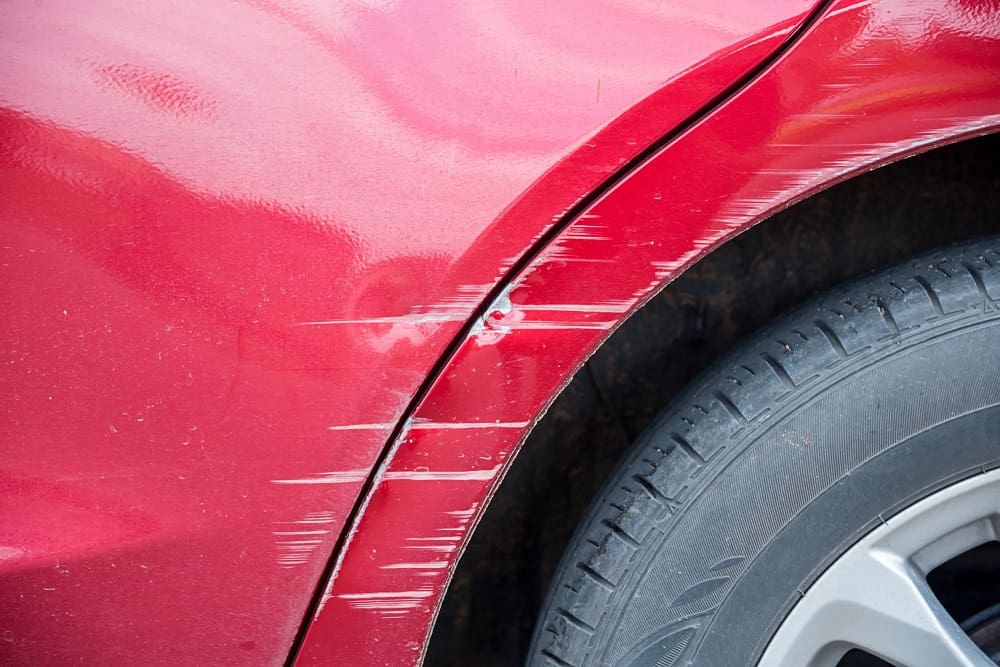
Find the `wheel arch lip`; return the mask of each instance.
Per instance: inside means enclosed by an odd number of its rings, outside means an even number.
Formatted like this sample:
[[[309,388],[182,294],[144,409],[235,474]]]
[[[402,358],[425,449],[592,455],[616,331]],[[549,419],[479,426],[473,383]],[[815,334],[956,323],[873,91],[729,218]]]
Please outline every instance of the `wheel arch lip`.
[[[585,205],[499,288],[452,348],[396,435],[338,555],[314,615],[309,619],[297,661],[304,663],[359,653],[365,646],[393,665],[419,662],[450,576],[475,525],[528,432],[581,365],[617,326],[685,269],[718,246],[777,211],[859,173],[949,143],[1000,129],[1000,63],[988,56],[1000,10],[975,17],[958,2],[935,10],[936,21],[924,19],[932,2],[845,1],[831,3],[796,45],[699,121],[684,129]],[[413,647],[412,657],[377,649],[378,641]],[[922,28],[907,32],[908,20]]]

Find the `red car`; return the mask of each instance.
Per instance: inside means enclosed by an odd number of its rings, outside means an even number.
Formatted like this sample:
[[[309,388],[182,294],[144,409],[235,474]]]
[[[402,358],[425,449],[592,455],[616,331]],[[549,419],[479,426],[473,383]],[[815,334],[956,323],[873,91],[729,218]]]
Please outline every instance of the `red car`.
[[[603,665],[970,667],[1000,663],[1000,141],[1000,8],[995,0],[542,1],[265,0],[143,3],[8,1],[0,15],[0,425],[0,664]]]

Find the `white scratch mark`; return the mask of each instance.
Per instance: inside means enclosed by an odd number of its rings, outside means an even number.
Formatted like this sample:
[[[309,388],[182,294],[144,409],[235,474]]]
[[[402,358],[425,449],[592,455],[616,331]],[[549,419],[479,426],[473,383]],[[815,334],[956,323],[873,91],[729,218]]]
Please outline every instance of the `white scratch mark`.
[[[295,479],[281,479],[271,480],[272,484],[293,485],[316,484],[333,484],[354,483],[363,481],[367,478],[369,470],[363,469],[356,469],[354,470],[323,472],[311,477]]]
[[[461,538],[454,536],[432,536],[430,537],[413,537],[405,538],[409,541],[417,541],[419,542],[428,541],[439,542],[437,541],[452,542],[458,542]]]
[[[509,326],[510,330],[607,330],[611,328],[616,324],[614,321],[604,322],[567,322],[545,321],[520,321]]]
[[[541,304],[519,305],[518,310],[524,312],[567,312],[590,313],[608,313],[619,314],[627,312],[636,302],[633,300],[624,300],[622,301],[612,301],[603,303],[585,304]]]
[[[500,470],[500,465],[489,469],[466,471],[435,471],[425,470],[403,471],[386,471],[381,479],[388,480],[421,481],[485,481],[493,479]],[[321,472],[311,477],[292,479],[281,479],[271,480],[272,484],[291,485],[337,484],[356,483],[366,480],[369,473],[365,468],[356,470]],[[496,427],[496,424],[487,424],[483,426],[462,424],[453,426],[455,428],[483,428]],[[523,427],[526,423],[519,426],[506,426],[510,428]]]
[[[475,515],[478,508],[478,504],[466,510],[459,510],[447,511],[443,513],[447,515],[459,517],[461,518],[468,519]]]
[[[310,539],[290,540],[280,541],[276,542],[276,547],[279,552],[277,562],[279,566],[287,568],[302,564],[308,561],[310,556],[323,541],[321,538],[315,537]],[[325,534],[329,531],[319,531]]]
[[[334,512],[313,512],[311,513],[307,513],[304,518],[294,523],[303,524],[321,524],[332,523],[335,519]]]
[[[381,614],[395,617],[406,613],[423,605],[425,600],[432,596],[432,589],[427,588],[413,591],[366,593],[349,593],[339,594],[335,597],[346,600],[353,608],[374,611]]]
[[[503,317],[511,312],[513,308],[510,297],[510,293],[516,285],[512,283],[503,289],[486,310],[484,314],[474,322],[469,335],[477,338],[479,343],[493,343],[507,333],[508,329],[504,326],[495,324],[492,320]]]
[[[587,258],[571,256],[560,256],[557,261],[564,263],[580,263],[603,264],[612,264],[620,262],[616,259]]]
[[[408,562],[389,564],[380,566],[380,569],[386,570],[409,569],[425,570],[436,569],[444,569],[448,567],[449,563],[446,561],[430,561],[428,562]]]
[[[407,324],[414,325],[460,321],[464,321],[465,317],[461,314],[429,314],[414,314],[356,319],[333,319],[329,320],[296,322],[291,326],[318,326],[341,325],[370,324]]]
[[[355,600],[372,599],[387,599],[410,598],[429,598],[432,592],[428,588],[415,591],[387,592],[359,593],[345,593],[335,596],[343,599]]]
[[[456,288],[457,295],[444,298],[441,303],[430,306],[424,309],[427,313],[455,316],[464,321],[480,303],[493,287],[493,283],[488,284],[473,284],[461,285]]]
[[[698,257],[703,250],[699,247],[695,247],[675,259],[667,261],[654,261],[650,263],[654,270],[655,276],[655,280],[652,287],[643,290],[643,294],[654,287],[659,286],[661,280],[671,277],[676,273],[681,270]]]
[[[445,544],[443,545],[431,544],[426,545],[406,546],[403,549],[411,550],[428,551],[436,553],[451,553],[457,550],[457,545]],[[464,531],[464,528],[462,528],[458,529]]]
[[[839,8],[827,14],[825,18],[828,19],[832,17],[859,9],[865,7],[872,5],[872,0],[863,0],[854,4]]]
[[[1000,114],[982,118],[944,118],[947,123],[918,132],[914,137],[895,142],[875,142],[852,145],[848,144],[842,145],[844,149],[839,156],[828,159],[823,166],[813,169],[803,169],[798,165],[785,168],[772,168],[758,172],[773,179],[774,184],[761,195],[732,200],[716,213],[715,223],[721,226],[720,232],[743,227],[747,221],[759,218],[771,211],[777,202],[788,201],[814,187],[834,182],[861,169],[887,155],[898,155],[911,153],[926,145],[936,143],[944,134],[955,135],[978,130],[993,126],[1000,120]],[[715,236],[704,238],[706,244],[715,241]]]
[[[504,315],[510,313],[513,307],[510,297],[510,293],[513,287],[513,283],[503,290],[496,298],[487,310],[487,315],[490,316]]]
[[[395,423],[369,423],[367,424],[358,424],[336,425],[325,427],[331,431],[346,431],[369,430],[377,430],[381,431],[386,430],[390,430],[395,427]]]
[[[559,240],[599,241],[610,241],[614,239],[606,235],[604,231],[608,228],[603,225],[586,225],[577,223],[570,226],[559,238]]]
[[[410,430],[454,430],[477,429],[519,429],[527,427],[532,422],[528,421],[504,422],[499,421],[491,422],[437,422],[425,421],[418,418],[412,421]]]
[[[500,469],[500,465],[487,470],[465,471],[387,471],[382,479],[389,480],[430,481],[482,481],[494,479]]]

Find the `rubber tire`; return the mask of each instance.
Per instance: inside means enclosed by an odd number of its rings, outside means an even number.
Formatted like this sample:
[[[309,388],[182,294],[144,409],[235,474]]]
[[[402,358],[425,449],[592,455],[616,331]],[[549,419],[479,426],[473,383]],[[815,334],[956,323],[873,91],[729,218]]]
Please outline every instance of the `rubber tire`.
[[[999,465],[1000,443],[1000,239],[994,238],[937,251],[831,291],[760,331],[701,376],[646,431],[613,475],[574,537],[555,576],[527,658],[529,665],[692,665],[718,667],[755,664],[785,615],[817,576],[846,549],[883,520],[942,487]]]

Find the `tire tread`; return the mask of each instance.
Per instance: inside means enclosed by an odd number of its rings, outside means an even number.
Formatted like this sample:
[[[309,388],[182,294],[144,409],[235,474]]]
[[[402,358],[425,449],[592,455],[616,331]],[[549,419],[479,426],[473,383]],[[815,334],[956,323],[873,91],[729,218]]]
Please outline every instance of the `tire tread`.
[[[814,299],[756,333],[707,370],[658,417],[618,468],[576,533],[555,576],[528,657],[528,663],[581,667],[595,659],[595,643],[617,604],[621,585],[652,536],[669,532],[671,519],[685,508],[731,441],[746,439],[789,400],[820,380],[864,362],[867,356],[899,342],[901,338],[940,323],[996,311],[1000,290],[1000,238],[992,238],[933,251],[896,267],[863,277]]]

